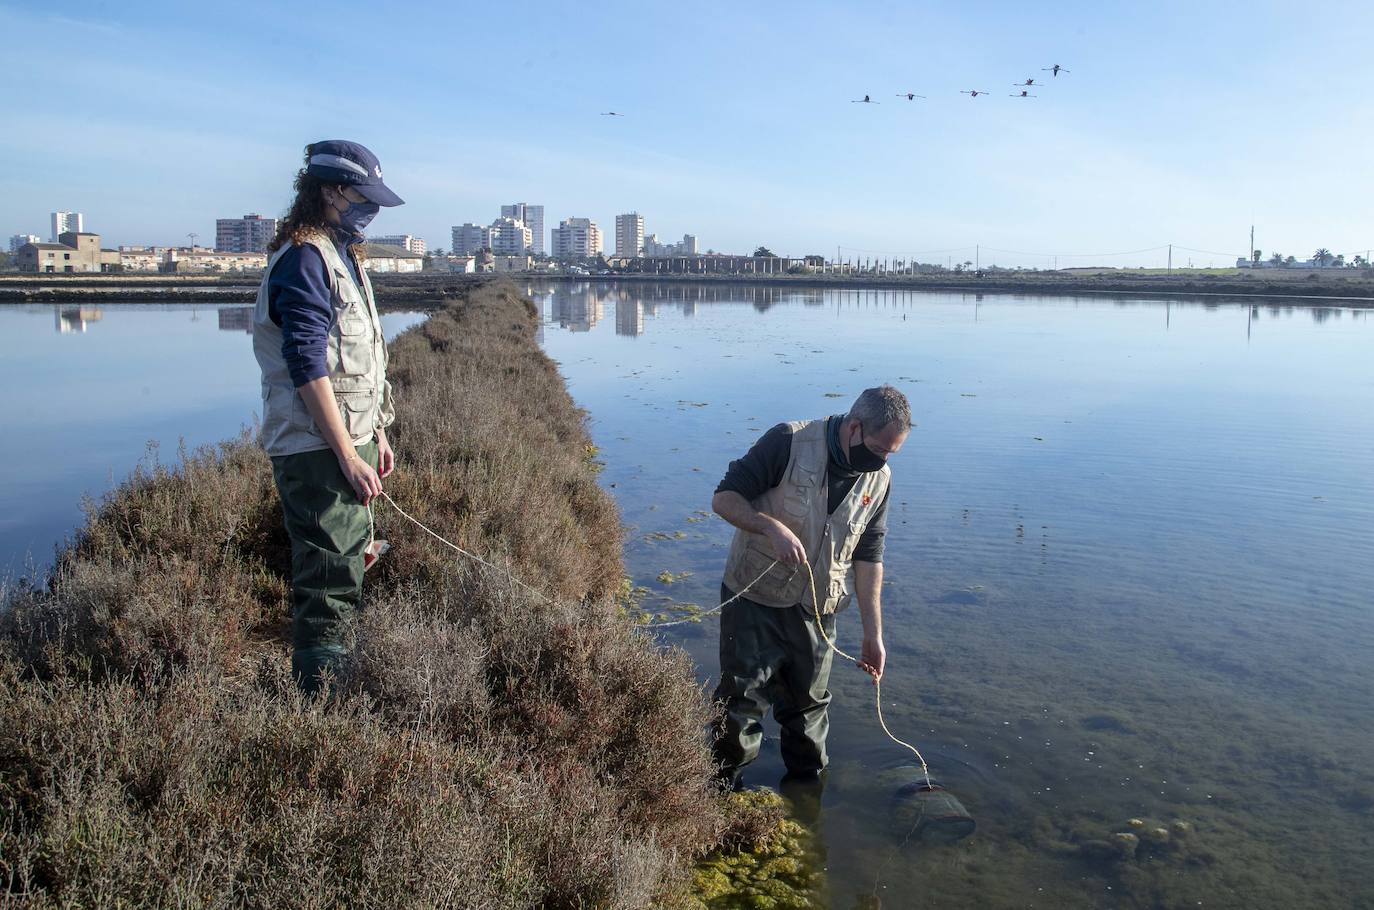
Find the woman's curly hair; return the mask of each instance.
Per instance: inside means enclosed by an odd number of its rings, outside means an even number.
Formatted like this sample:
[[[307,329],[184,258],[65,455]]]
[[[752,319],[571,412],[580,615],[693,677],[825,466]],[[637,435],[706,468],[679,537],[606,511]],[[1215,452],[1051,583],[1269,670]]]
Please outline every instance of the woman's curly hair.
[[[307,234],[318,232],[329,234],[333,227],[326,216],[329,207],[324,197],[323,187],[337,185],[308,173],[304,166],[297,174],[294,181],[295,197],[285,217],[279,222],[275,236],[268,246],[268,252],[273,253],[288,242],[298,245],[302,243]],[[305,160],[308,166],[312,146],[306,145],[305,150]]]

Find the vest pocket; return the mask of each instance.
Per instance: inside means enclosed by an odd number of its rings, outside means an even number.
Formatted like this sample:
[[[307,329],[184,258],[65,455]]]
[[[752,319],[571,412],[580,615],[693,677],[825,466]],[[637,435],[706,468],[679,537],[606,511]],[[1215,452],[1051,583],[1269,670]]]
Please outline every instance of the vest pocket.
[[[349,437],[355,439],[365,435],[371,435],[375,425],[374,412],[375,396],[369,391],[343,392],[336,391],[336,400]]]
[[[370,330],[370,320],[358,311],[356,304],[340,314],[338,323],[339,339],[339,364],[341,372],[352,375],[362,375],[371,372],[373,363],[372,340]]]
[[[746,546],[741,563],[741,584],[747,584],[759,579],[749,590],[780,593],[792,582],[800,568],[787,566],[781,563],[768,568],[776,560],[771,552],[759,549],[753,546]]]

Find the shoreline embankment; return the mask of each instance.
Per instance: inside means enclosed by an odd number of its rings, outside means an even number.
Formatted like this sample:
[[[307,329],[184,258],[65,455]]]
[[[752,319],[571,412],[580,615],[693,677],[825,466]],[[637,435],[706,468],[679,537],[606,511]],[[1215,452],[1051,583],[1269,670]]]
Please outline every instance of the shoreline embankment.
[[[1374,308],[1374,274],[1369,270],[1260,271],[1231,275],[1134,273],[1125,270],[1109,273],[949,273],[938,275],[870,276],[667,274],[617,273],[589,276],[541,273],[520,273],[507,276],[515,281],[740,285],[806,290],[855,290],[874,289],[948,293],[999,294],[1022,296],[1083,296],[1096,295],[1261,303],[1266,300],[1295,301],[1303,305]],[[242,303],[254,301],[260,276],[58,275],[0,275],[0,303],[101,303],[142,302]],[[380,308],[433,309],[439,300],[458,295],[492,280],[493,276],[427,272],[414,274],[384,274],[372,276]]]
[[[716,794],[703,732],[711,714],[683,652],[660,648],[624,617],[623,528],[614,503],[596,481],[595,454],[582,413],[536,339],[537,313],[507,285],[472,285],[390,345],[398,467],[385,489],[410,514],[502,568],[498,571],[462,560],[377,503],[377,529],[393,548],[370,574],[353,648],[328,699],[306,701],[291,682],[288,657],[289,553],[268,460],[249,435],[140,469],[95,505],[44,581],[4,591],[0,622],[0,902],[29,906],[252,906],[693,907],[693,864],[717,849],[742,849],[777,826],[778,807],[740,808]]]

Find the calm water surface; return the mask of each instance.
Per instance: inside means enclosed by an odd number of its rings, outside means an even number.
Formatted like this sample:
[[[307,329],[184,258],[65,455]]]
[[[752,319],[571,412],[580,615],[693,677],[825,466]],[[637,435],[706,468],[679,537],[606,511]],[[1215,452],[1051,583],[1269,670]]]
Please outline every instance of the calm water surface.
[[[253,425],[260,414],[260,385],[249,332],[252,306],[206,306],[121,304],[114,306],[0,306],[0,380],[14,392],[17,408],[10,426],[18,463],[0,479],[0,580],[49,564],[55,547],[81,523],[82,496],[99,497],[127,475],[155,446],[160,460],[174,463],[178,447],[215,443]],[[417,312],[383,315],[383,330],[390,336],[425,317]]]
[[[655,611],[714,605],[730,529],[705,513],[724,467],[775,422],[842,412],[863,387],[889,380],[908,394],[919,426],[895,459],[884,599],[889,664],[883,687],[885,717],[896,734],[913,741],[980,822],[976,836],[953,848],[909,841],[893,792],[914,777],[910,754],[883,738],[863,674],[838,660],[832,678],[832,768],[816,820],[833,907],[1374,907],[1374,682],[1371,678],[1374,517],[1374,323],[1360,311],[1246,304],[871,292],[783,293],[770,289],[624,283],[536,286],[545,319],[544,342],[590,416],[610,487],[632,529],[626,563]],[[695,657],[703,684],[715,683],[717,623],[710,621],[658,633]],[[782,772],[772,720],[768,742],[746,783],[775,787]],[[839,646],[857,650],[861,628],[855,610],[839,618]],[[1143,838],[1135,857],[1120,859],[1109,846],[1118,831]],[[1166,828],[1168,843],[1150,843],[1154,828]],[[665,586],[659,573],[693,574]]]
[[[818,812],[799,797],[797,814],[817,829],[829,903],[836,907],[1369,907],[1374,900],[1374,683],[1371,678],[1374,511],[1374,373],[1369,366],[1374,324],[1358,311],[1296,307],[881,292],[805,294],[713,286],[563,284],[532,289],[544,313],[543,341],[591,417],[609,488],[632,529],[626,563],[654,611],[714,604],[730,529],[708,514],[710,496],[726,465],[775,422],[842,412],[862,387],[890,380],[910,396],[919,426],[896,459],[884,596],[889,661],[883,710],[893,731],[916,744],[980,822],[976,836],[954,847],[911,842],[893,793],[914,778],[909,754],[883,737],[873,713],[873,690],[852,666],[835,666],[831,771]],[[79,524],[81,496],[99,496],[141,460],[151,439],[170,461],[177,446],[215,442],[253,424],[260,396],[243,307],[117,306],[100,312],[53,306],[0,308],[0,377],[17,393],[16,468],[0,479],[0,572],[22,572]],[[704,685],[713,684],[717,626],[710,621],[658,633],[694,656]],[[1110,859],[1094,842],[1180,822],[1190,829],[1127,859]],[[772,721],[769,740],[746,782],[775,787],[782,772]],[[858,647],[859,620],[855,611],[839,618],[840,647]],[[396,313],[382,318],[389,335],[423,317]]]

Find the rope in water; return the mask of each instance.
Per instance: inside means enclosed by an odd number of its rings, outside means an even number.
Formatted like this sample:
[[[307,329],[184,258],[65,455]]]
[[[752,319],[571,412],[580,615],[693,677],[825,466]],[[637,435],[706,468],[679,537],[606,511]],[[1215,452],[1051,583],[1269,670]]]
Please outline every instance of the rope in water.
[[[553,603],[553,599],[522,581],[508,569],[497,566],[451,542],[402,509],[386,492],[382,491],[379,495],[404,518],[441,543],[460,554],[507,576],[518,585],[549,603]],[[880,726],[889,739],[912,752],[920,763],[926,783],[931,783],[927,764],[920,751],[914,746],[895,736],[888,727],[882,715],[880,677],[874,676],[876,712]],[[809,563],[802,563],[806,566],[816,626],[828,646],[833,652],[857,665],[860,661],[839,648],[825,630],[820,611],[814,576]],[[779,563],[775,559],[762,573],[733,596],[711,610],[691,619],[651,624],[655,628],[695,621],[705,616],[720,612],[725,606],[740,598]],[[374,536],[372,507],[369,502],[369,543]]]
[[[914,746],[895,736],[888,727],[882,713],[880,675],[874,675],[875,699],[875,708],[880,726],[889,739],[912,752],[920,763],[923,776],[927,785],[931,785],[928,766],[920,751]],[[818,630],[833,652],[858,665],[860,661],[839,648],[825,630],[820,613],[814,576],[809,562],[804,564],[807,570],[813,608],[813,614]]]

